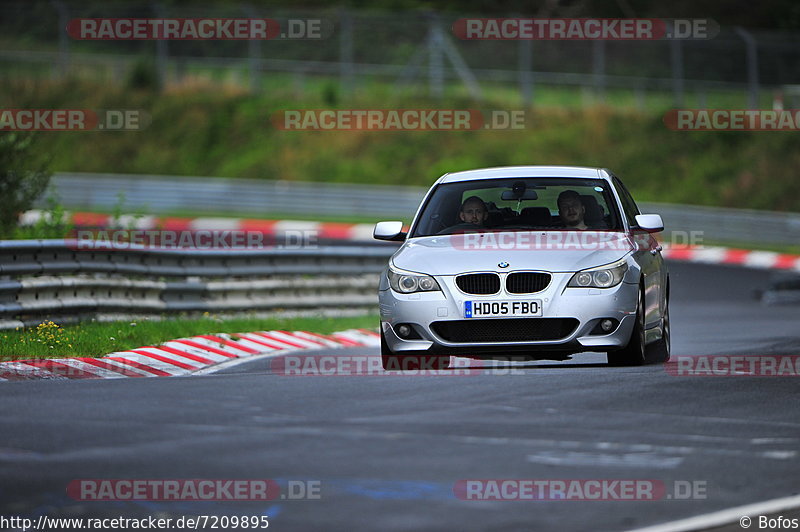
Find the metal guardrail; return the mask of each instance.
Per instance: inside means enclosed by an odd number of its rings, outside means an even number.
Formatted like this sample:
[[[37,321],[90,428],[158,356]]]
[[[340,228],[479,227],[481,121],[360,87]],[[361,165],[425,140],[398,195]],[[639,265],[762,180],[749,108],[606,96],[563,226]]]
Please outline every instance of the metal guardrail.
[[[107,174],[61,173],[54,175],[51,186],[66,208],[73,209],[111,210],[118,202],[121,193],[127,209],[143,210],[152,214],[162,214],[179,211],[199,211],[234,212],[241,216],[268,217],[269,213],[296,213],[296,218],[305,219],[311,214],[373,217],[377,220],[392,218],[411,219],[426,191],[423,187],[343,184],[217,178]],[[796,245],[800,242],[800,214],[645,202],[640,204],[642,211],[661,213],[668,231],[673,233],[672,243],[686,243],[680,239],[689,238],[694,231],[703,241],[763,244]]]
[[[111,174],[60,173],[54,175],[51,181],[51,189],[66,208],[73,209],[112,209],[123,198],[126,209],[143,209],[152,214],[160,214],[181,211],[202,211],[229,212],[263,217],[265,213],[274,212],[285,214],[297,213],[297,219],[307,219],[310,214],[412,217],[426,191],[422,187],[276,181],[230,178],[221,178]]]
[[[108,314],[156,315],[173,313],[313,309],[340,307],[371,308],[375,307],[378,276],[395,248],[344,246],[289,250],[157,250],[134,246],[117,249],[77,249],[76,242],[60,240],[0,241],[0,330],[38,324],[46,318],[72,322]]]
[[[798,245],[800,241],[800,214],[742,209],[737,209],[658,203],[645,202],[639,203],[640,211],[659,213],[664,220],[667,234],[676,235],[671,243],[694,243],[699,245],[708,242],[748,245],[768,244],[777,245]],[[683,242],[680,239],[696,231],[701,241]]]

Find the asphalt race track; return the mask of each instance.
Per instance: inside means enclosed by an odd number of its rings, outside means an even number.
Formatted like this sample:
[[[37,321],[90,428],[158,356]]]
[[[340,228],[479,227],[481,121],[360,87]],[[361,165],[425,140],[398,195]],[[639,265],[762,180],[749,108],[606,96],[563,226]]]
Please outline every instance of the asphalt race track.
[[[800,474],[800,410],[797,405],[799,379],[788,377],[681,377],[668,374],[662,364],[652,364],[637,368],[610,368],[600,354],[581,354],[566,362],[537,362],[472,376],[411,376],[290,377],[270,373],[271,359],[256,359],[212,375],[176,378],[8,382],[0,384],[0,515],[82,517],[269,515],[270,530],[618,530],[634,528],[797,493]],[[800,306],[763,306],[751,293],[766,286],[772,273],[731,267],[671,263],[673,355],[798,355]],[[293,480],[319,481],[320,498],[308,500],[234,501],[82,501],[66,495],[66,486],[75,479],[274,479],[283,487]],[[463,479],[648,479],[666,487],[666,495],[656,501],[473,501],[454,497],[453,485]],[[675,489],[675,483],[706,488],[685,501]],[[378,355],[377,350],[361,348],[348,353]]]

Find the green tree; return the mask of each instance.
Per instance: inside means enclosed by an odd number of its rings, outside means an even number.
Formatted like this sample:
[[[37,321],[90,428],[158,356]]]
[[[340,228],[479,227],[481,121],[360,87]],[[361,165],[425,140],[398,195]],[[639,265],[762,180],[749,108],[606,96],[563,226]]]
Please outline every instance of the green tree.
[[[11,132],[1,132],[0,137],[0,200],[2,204],[0,211],[0,237],[9,238],[13,233],[21,213],[30,208],[35,200],[43,193],[47,186],[51,175],[47,168],[47,163],[42,161],[36,156],[33,148],[35,141],[35,136],[29,133]]]

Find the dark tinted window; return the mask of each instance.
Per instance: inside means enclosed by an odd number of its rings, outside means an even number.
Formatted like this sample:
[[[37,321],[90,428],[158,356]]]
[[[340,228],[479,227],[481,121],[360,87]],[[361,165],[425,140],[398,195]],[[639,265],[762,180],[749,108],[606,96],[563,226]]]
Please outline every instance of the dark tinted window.
[[[497,231],[570,230],[559,215],[558,197],[565,192],[579,199],[585,210],[584,220],[587,227],[592,230],[622,230],[622,225],[615,199],[608,183],[600,179],[548,178],[510,178],[459,182],[439,185],[430,196],[415,223],[411,237],[486,230]],[[476,219],[474,215],[476,199],[483,214]],[[462,216],[462,207],[469,198],[465,209],[470,213]]]

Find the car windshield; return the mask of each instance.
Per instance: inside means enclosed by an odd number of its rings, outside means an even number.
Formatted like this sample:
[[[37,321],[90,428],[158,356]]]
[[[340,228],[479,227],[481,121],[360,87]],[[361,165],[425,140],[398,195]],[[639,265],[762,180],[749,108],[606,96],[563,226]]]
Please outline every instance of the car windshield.
[[[415,237],[478,231],[587,230],[623,230],[615,199],[608,182],[599,179],[551,178],[509,178],[469,181],[441,184],[430,195],[417,220],[411,236]]]

